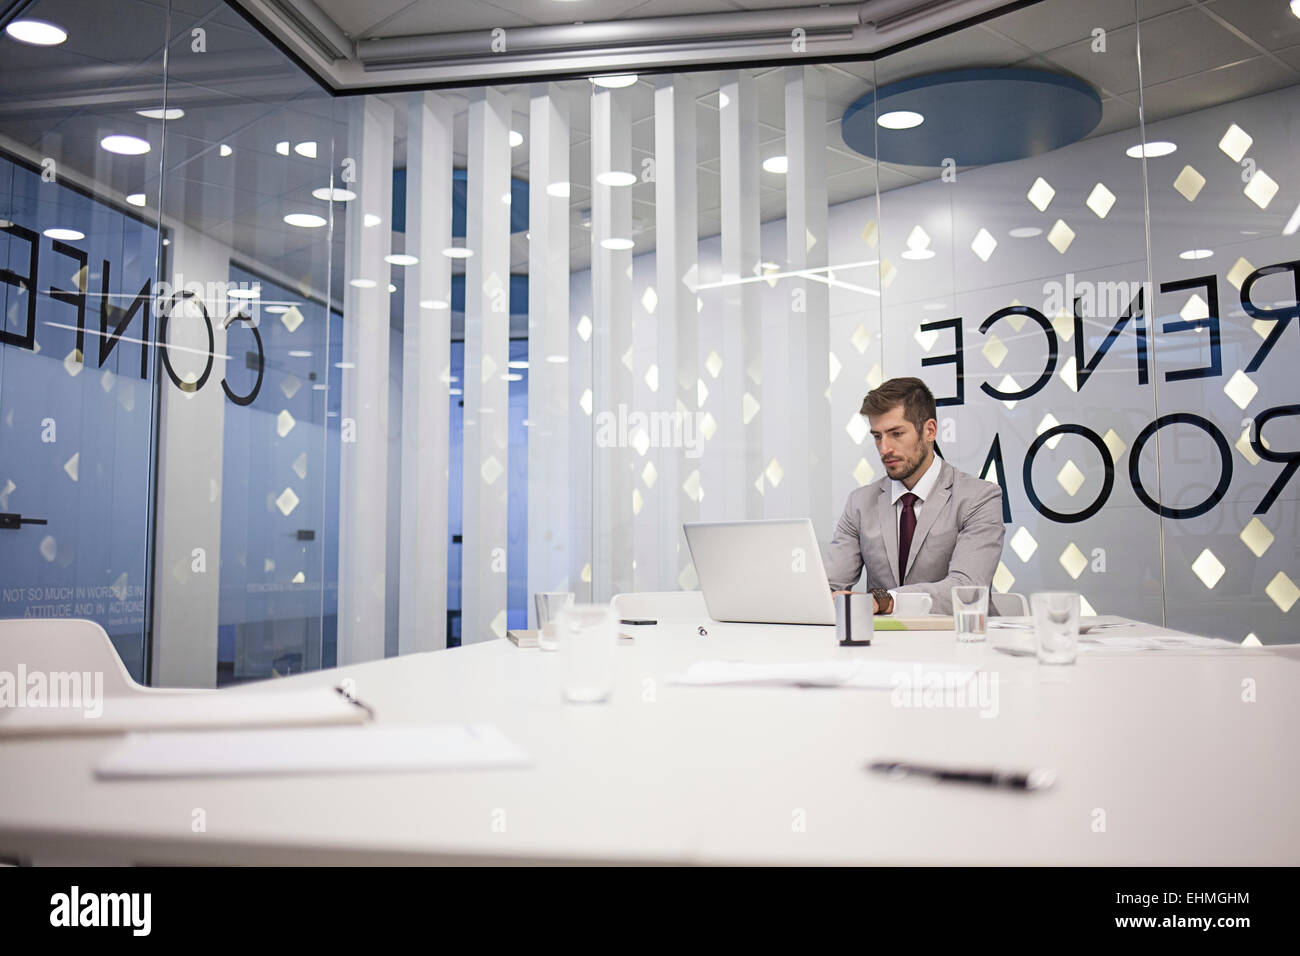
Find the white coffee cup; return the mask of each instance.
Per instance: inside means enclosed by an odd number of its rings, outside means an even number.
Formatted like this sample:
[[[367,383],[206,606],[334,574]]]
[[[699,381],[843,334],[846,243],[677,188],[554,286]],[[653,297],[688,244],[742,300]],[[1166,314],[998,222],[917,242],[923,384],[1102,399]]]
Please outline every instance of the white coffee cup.
[[[933,603],[931,595],[923,592],[900,592],[895,595],[894,605],[891,616],[900,617],[915,617],[927,615],[930,611]]]

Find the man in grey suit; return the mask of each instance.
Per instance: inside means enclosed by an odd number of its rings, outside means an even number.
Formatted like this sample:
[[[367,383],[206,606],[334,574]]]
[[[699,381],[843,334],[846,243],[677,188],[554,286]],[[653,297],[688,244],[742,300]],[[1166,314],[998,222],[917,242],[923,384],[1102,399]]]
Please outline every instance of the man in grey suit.
[[[835,531],[826,562],[827,577],[833,591],[853,588],[864,566],[877,613],[891,613],[897,592],[924,592],[932,596],[932,613],[951,614],[951,588],[958,585],[991,585],[1004,539],[1000,486],[959,471],[933,454],[937,428],[935,399],[927,386],[917,377],[892,378],[868,393],[859,412],[869,420],[871,433],[888,476],[852,491]]]

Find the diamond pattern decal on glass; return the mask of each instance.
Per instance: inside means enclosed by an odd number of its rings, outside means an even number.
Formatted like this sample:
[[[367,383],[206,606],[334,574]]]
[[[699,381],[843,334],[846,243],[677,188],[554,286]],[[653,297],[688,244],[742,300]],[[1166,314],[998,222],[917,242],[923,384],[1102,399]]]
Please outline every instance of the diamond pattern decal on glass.
[[[1192,563],[1191,568],[1207,589],[1213,589],[1227,569],[1217,558],[1210,549],[1206,548],[1200,554]]]
[[[1058,558],[1060,564],[1073,579],[1077,580],[1087,566],[1087,559],[1075,543],[1071,542]]]
[[[1010,545],[1021,561],[1027,563],[1038,547],[1037,542],[1027,528],[1021,526],[1009,541]]]

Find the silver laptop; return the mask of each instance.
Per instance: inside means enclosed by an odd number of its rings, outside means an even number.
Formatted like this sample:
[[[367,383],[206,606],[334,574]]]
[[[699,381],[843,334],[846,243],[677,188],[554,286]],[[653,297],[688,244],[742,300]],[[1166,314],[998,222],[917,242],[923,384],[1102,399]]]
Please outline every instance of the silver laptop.
[[[716,621],[835,625],[835,609],[811,520],[776,519],[743,521],[685,523],[683,527],[709,615]]]

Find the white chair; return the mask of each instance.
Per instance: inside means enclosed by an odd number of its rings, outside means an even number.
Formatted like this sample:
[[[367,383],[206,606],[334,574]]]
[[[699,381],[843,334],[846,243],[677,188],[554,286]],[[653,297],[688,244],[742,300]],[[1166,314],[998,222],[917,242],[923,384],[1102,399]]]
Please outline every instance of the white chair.
[[[998,616],[1028,616],[1030,612],[1028,603],[1024,595],[1016,592],[994,593],[990,591],[991,614]]]
[[[612,603],[620,618],[631,619],[638,618],[660,620],[670,619],[695,618],[709,619],[701,590],[686,591],[632,592],[615,595]]]
[[[107,697],[204,693],[202,690],[149,688],[133,680],[104,629],[93,620],[70,619],[22,619],[0,620],[0,669],[13,673],[20,664],[29,672],[91,672],[103,674],[103,694]]]

